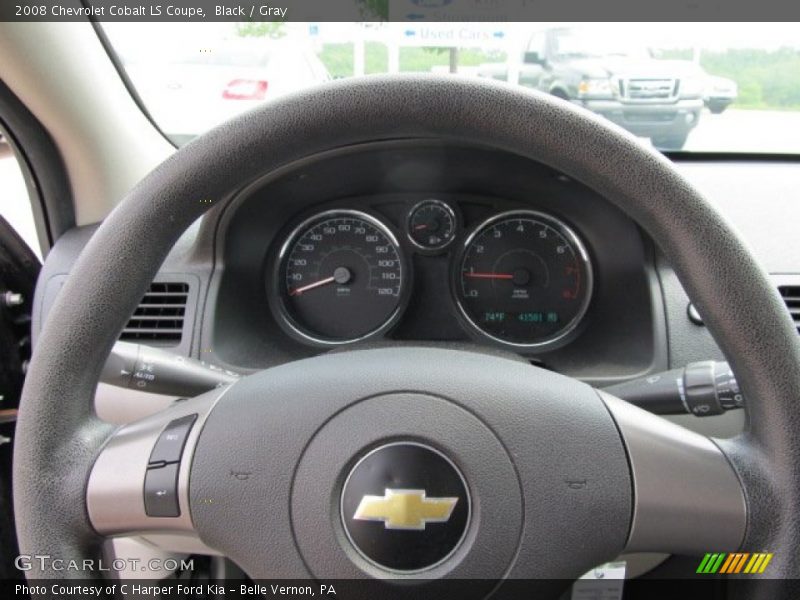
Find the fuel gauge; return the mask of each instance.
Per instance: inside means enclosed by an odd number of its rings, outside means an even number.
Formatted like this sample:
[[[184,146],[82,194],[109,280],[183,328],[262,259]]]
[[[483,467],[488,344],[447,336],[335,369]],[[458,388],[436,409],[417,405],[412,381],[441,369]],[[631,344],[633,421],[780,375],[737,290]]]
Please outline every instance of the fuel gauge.
[[[427,199],[415,205],[410,211],[408,219],[408,235],[411,241],[419,248],[430,251],[441,250],[451,243],[455,236],[457,227],[457,220],[453,209],[442,201],[434,199]]]

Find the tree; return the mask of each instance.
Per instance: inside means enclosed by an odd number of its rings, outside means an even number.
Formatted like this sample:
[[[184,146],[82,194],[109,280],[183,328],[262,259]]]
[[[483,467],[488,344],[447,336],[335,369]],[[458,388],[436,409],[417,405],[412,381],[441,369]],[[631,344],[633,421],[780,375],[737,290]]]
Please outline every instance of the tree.
[[[363,20],[370,21],[388,21],[389,15],[389,0],[358,0],[359,11]]]
[[[270,22],[248,22],[236,24],[236,34],[240,37],[266,37],[274,39],[280,38],[286,35],[284,22],[276,21]]]

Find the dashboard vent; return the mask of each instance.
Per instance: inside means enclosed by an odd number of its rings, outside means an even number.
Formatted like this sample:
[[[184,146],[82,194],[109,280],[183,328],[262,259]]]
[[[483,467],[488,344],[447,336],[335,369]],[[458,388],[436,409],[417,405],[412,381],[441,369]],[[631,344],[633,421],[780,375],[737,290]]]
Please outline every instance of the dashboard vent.
[[[779,286],[779,291],[798,329],[800,333],[800,286]]]
[[[150,286],[134,313],[123,330],[119,340],[152,343],[159,345],[176,345],[181,341],[189,289],[189,285],[185,283],[154,282]]]

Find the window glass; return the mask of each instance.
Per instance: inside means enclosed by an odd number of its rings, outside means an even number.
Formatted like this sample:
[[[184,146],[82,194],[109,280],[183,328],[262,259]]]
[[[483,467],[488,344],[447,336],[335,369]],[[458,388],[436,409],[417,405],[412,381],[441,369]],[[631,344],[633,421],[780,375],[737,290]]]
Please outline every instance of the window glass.
[[[0,198],[0,214],[22,238],[41,261],[42,255],[33,215],[31,203],[24,177],[17,159],[5,136],[0,131]]]
[[[800,153],[800,23],[430,23],[106,23],[102,25],[147,110],[166,134],[179,144],[240,113],[290,93],[339,78],[366,76],[377,73],[428,72],[501,80],[552,95],[586,109],[639,137],[642,142],[665,150],[748,153]]]

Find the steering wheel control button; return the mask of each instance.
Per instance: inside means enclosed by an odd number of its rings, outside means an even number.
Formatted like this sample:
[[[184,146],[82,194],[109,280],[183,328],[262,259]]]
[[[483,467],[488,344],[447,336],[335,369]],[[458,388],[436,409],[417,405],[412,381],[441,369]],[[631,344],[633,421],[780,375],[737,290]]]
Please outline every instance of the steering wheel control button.
[[[351,471],[344,485],[341,498],[341,516],[346,534],[357,551],[370,562],[389,571],[402,572],[414,572],[430,568],[446,560],[456,549],[464,537],[471,513],[470,498],[464,478],[452,461],[433,448],[413,442],[400,442],[382,446],[363,457]]]
[[[154,468],[150,468],[146,471],[144,490],[144,501],[146,514],[151,517],[180,517],[177,488],[178,484],[179,463],[174,463]]]
[[[159,466],[180,461],[187,437],[193,425],[197,418],[197,414],[192,414],[174,420],[170,422],[160,435],[151,453],[149,460],[149,467]]]
[[[181,458],[188,435],[197,418],[197,414],[192,414],[170,421],[159,436],[151,452],[145,477],[144,495],[145,511],[149,517],[180,517],[180,510],[178,500],[178,476]]]

